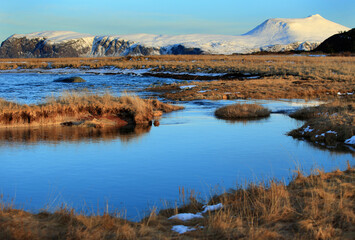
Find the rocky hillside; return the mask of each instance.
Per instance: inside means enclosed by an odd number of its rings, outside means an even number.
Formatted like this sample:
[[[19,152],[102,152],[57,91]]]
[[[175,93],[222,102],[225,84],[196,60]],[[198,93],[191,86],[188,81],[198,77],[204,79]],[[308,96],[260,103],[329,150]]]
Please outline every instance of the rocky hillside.
[[[352,29],[346,32],[336,34],[330,37],[320,44],[314,51],[322,52],[327,53],[337,53],[348,52],[355,53],[355,28]]]
[[[109,36],[96,36],[64,31],[57,31],[39,32],[28,34],[16,34],[11,36],[2,43],[0,49],[0,57],[5,58],[32,57],[83,57],[143,55],[182,54],[228,54],[261,52],[259,51],[278,52],[296,50],[302,50],[307,51],[312,50],[318,46],[320,42],[340,31],[348,31],[348,28],[328,20],[317,14],[306,18],[297,18],[293,19],[279,18],[269,19],[247,33],[240,36],[195,34],[174,36],[166,35],[141,34]]]

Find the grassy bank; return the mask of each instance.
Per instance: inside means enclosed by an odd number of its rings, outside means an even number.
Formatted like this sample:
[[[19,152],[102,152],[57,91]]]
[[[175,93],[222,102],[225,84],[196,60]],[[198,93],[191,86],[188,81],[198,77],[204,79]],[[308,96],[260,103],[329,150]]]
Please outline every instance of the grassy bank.
[[[310,107],[301,109],[291,114],[290,116],[297,119],[306,121],[303,126],[288,133],[292,137],[306,139],[311,142],[326,146],[332,146],[343,145],[345,141],[355,135],[355,105],[353,97],[346,100],[339,101],[335,101],[315,107]]]
[[[152,121],[160,116],[164,112],[169,112],[181,109],[183,107],[166,104],[156,100],[142,99],[137,96],[129,95],[118,97],[113,96],[109,94],[99,95],[86,92],[68,92],[57,98],[47,98],[45,102],[35,105],[23,105],[7,101],[0,99],[0,127],[36,126],[45,125],[85,126],[90,127],[120,126],[131,125],[150,125]]]
[[[282,182],[273,180],[259,184],[250,184],[244,188],[240,187],[218,196],[213,197],[209,202],[209,207],[205,208],[191,195],[189,203],[177,209],[168,209],[155,213],[154,211],[140,222],[132,222],[122,219],[119,214],[106,214],[99,216],[86,216],[69,209],[62,209],[52,213],[43,211],[35,214],[20,210],[14,209],[12,205],[1,202],[0,207],[0,239],[7,239],[353,239],[355,235],[355,214],[354,209],[355,169],[349,166],[347,170],[328,173],[318,170],[308,177],[297,171],[292,180],[287,186]],[[180,235],[171,229],[177,225],[183,225],[195,229]],[[195,218],[184,220],[179,219],[182,215],[177,213],[195,213]]]

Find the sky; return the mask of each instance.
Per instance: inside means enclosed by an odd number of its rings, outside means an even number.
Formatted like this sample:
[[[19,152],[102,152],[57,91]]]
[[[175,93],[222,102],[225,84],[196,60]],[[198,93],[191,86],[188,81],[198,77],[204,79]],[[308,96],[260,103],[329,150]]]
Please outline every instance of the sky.
[[[0,0],[0,38],[1,42],[11,35],[43,31],[53,31],[57,30],[72,31],[97,35],[112,35],[142,33],[178,35],[179,34],[191,34],[195,33],[212,34],[239,35],[245,33],[270,18],[303,18],[315,14],[319,14],[327,19],[351,28],[355,26],[355,0],[212,0],[117,0],[60,0],[56,1],[50,0]]]

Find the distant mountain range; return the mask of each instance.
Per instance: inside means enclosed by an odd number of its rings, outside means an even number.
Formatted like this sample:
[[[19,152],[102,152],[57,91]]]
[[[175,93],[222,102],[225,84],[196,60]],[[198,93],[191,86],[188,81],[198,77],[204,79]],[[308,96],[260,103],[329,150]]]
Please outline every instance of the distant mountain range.
[[[2,43],[0,49],[0,57],[4,58],[31,57],[89,57],[112,56],[126,56],[176,54],[222,54],[251,53],[263,51],[274,52],[297,50],[309,51],[314,49],[323,41],[334,34],[341,32],[350,30],[350,28],[341,25],[328,20],[317,14],[309,17],[292,19],[280,18],[269,19],[245,34],[237,36],[227,35],[211,35],[201,34],[179,35],[176,36],[170,35],[137,34],[131,35],[97,36],[65,31],[49,31],[26,34],[15,34],[11,36]]]

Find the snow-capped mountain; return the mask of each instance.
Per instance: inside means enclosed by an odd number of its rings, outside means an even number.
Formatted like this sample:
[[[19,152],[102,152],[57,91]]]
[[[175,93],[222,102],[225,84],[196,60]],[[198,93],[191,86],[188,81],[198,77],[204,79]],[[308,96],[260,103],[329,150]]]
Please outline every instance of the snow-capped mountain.
[[[99,36],[63,31],[55,31],[39,32],[27,34],[17,34],[13,35],[4,41],[0,48],[0,57],[54,57],[95,56],[115,56],[138,55],[183,54],[223,54],[246,53],[265,51],[270,51],[274,52],[294,50],[311,50],[315,48],[323,41],[332,35],[342,31],[347,31],[351,29],[328,20],[317,14],[304,18],[296,18],[292,19],[280,18],[269,19],[264,22],[252,30],[242,35],[237,36],[225,35],[218,35],[196,34],[172,36],[168,35],[140,34],[127,35]]]

